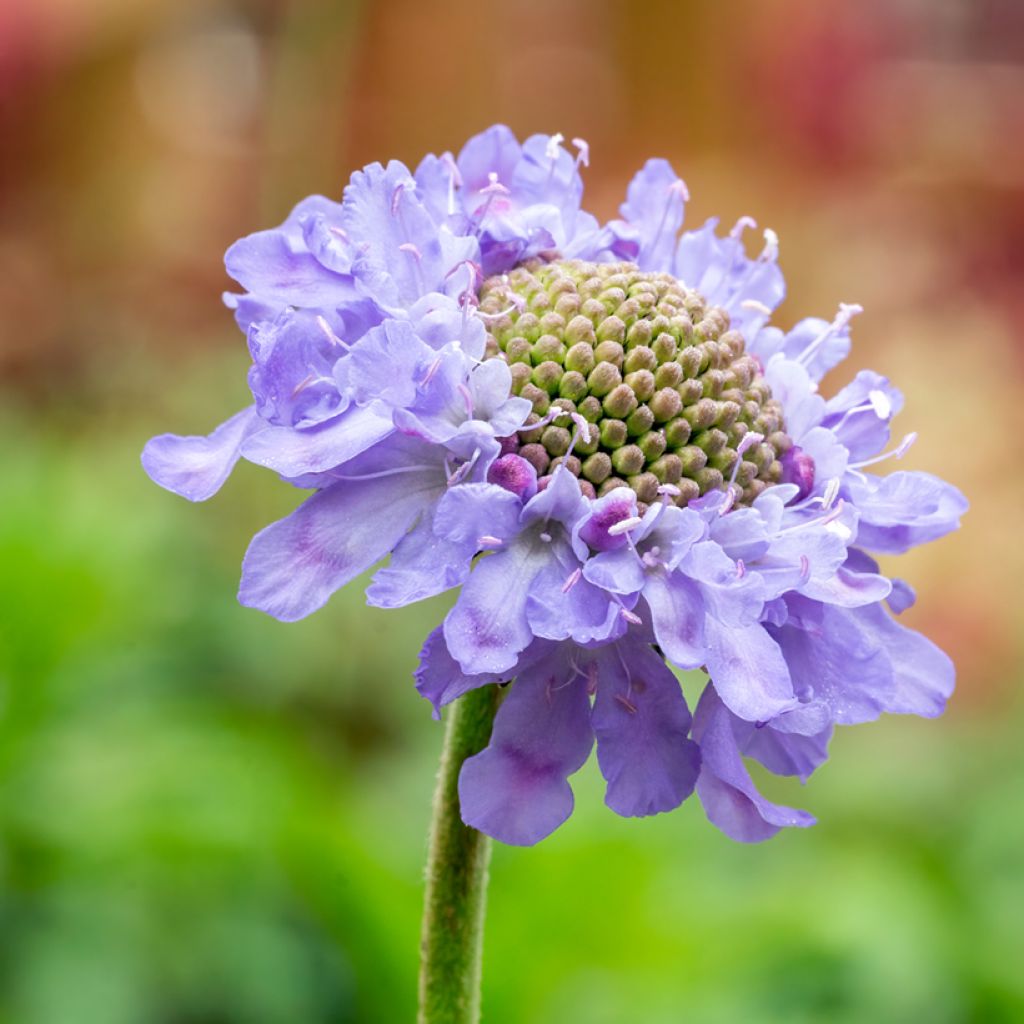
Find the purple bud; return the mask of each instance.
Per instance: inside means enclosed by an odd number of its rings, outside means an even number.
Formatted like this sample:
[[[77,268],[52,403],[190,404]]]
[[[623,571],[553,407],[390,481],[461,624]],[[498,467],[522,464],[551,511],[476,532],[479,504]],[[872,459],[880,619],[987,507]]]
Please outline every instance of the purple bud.
[[[802,500],[810,494],[814,487],[815,473],[815,464],[813,458],[799,446],[793,446],[780,459],[783,468],[782,482],[796,484],[799,488],[797,500]]]
[[[487,475],[488,482],[501,487],[515,494],[523,501],[527,501],[537,493],[538,487],[536,470],[527,460],[517,454],[508,454],[500,457],[491,465]]]

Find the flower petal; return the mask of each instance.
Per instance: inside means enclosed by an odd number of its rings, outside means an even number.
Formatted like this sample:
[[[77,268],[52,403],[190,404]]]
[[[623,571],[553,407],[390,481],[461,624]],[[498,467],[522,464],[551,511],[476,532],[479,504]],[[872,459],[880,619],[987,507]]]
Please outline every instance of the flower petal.
[[[242,444],[241,453],[247,460],[267,467],[288,478],[325,472],[340,466],[388,437],[394,429],[391,419],[375,406],[358,407],[354,405],[339,416],[310,428],[301,430],[278,426],[269,426],[251,433]]]
[[[650,159],[633,178],[627,190],[627,201],[619,208],[623,219],[637,230],[640,248],[636,261],[642,270],[670,270],[672,263],[672,257],[677,235],[684,219],[685,188],[669,162],[663,159]]]
[[[152,438],[146,445],[142,454],[142,465],[148,475],[159,485],[192,501],[203,501],[213,496],[224,483],[240,456],[240,449],[247,436],[263,423],[252,406],[241,411],[219,426],[208,436],[184,436],[165,434]]]
[[[620,642],[621,659],[610,645],[594,652],[599,668],[597,694],[592,716],[600,768],[607,782],[606,805],[622,816],[644,816],[667,811],[679,806],[693,791],[701,765],[698,746],[688,738],[691,717],[677,679],[648,645]]]
[[[807,827],[815,823],[815,819],[806,812],[771,803],[758,792],[741,757],[728,711],[710,684],[705,690],[698,705],[694,721],[693,734],[701,749],[702,765],[696,789],[709,820],[731,838],[741,842],[758,842],[774,836],[782,827]]]
[[[572,678],[576,671],[563,659],[553,659],[523,672],[513,683],[497,714],[489,747],[464,762],[459,779],[459,793],[463,822],[510,845],[532,846],[558,828],[571,814],[575,800],[567,778],[579,769],[588,758],[593,742],[589,699],[583,678]]]
[[[761,625],[724,625],[709,614],[704,625],[707,648],[705,662],[709,674],[721,699],[734,714],[748,722],[767,722],[797,704],[788,667],[779,646]]]
[[[297,621],[324,605],[332,593],[387,554],[397,544],[416,519],[438,494],[438,477],[432,466],[422,471],[340,482],[311,496],[290,515],[262,530],[254,537],[244,558],[239,600],[245,606],[257,608],[283,621]]]

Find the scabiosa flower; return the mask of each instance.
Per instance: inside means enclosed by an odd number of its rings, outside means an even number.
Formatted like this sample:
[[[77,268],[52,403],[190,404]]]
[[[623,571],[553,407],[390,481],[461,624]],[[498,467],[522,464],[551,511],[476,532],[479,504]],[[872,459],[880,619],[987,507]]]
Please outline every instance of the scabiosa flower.
[[[632,180],[619,217],[603,225],[581,207],[585,142],[538,135],[521,144],[501,125],[470,140],[459,155],[426,156],[414,173],[397,161],[356,172],[340,204],[317,196],[301,202],[279,228],[249,236],[228,249],[227,268],[245,292],[225,296],[249,342],[253,404],[204,437],[162,435],[146,445],[143,465],[156,482],[194,501],[212,496],[240,457],[270,468],[294,486],[314,491],[293,513],[255,536],[244,559],[240,600],[287,621],[321,608],[334,591],[389,555],[367,589],[370,603],[392,608],[461,586],[454,606],[423,648],[416,686],[436,711],[479,686],[507,685],[488,746],[462,766],[459,788],[463,820],[508,844],[535,844],[572,813],[571,777],[595,745],[610,808],[629,817],[671,810],[696,791],[711,821],[736,840],[755,841],[814,820],[805,812],[770,803],[756,790],[745,761],[806,780],[825,759],[833,728],[890,713],[940,714],[953,686],[953,666],[939,648],[894,620],[915,598],[908,584],[882,576],[873,555],[899,553],[955,529],[967,503],[954,487],[924,472],[873,473],[871,469],[909,449],[913,434],[890,450],[890,424],[903,399],[886,378],[864,371],[828,400],[819,393],[819,380],[848,354],[854,305],[842,305],[834,319],[804,319],[787,332],[768,323],[785,290],[773,231],[754,257],[742,242],[750,217],[722,236],[715,220],[680,234],[688,190],[666,161],[650,160]],[[707,673],[705,689],[692,717],[672,668]]]

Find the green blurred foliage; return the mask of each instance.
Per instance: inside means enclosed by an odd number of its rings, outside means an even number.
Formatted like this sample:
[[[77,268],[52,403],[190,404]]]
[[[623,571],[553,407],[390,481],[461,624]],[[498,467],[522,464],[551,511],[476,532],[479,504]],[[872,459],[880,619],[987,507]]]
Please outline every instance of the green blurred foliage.
[[[137,464],[140,444],[165,416],[210,417],[237,388],[237,362],[204,359],[162,384],[161,409],[95,418],[86,409],[118,407],[117,393],[96,398],[55,426],[9,403],[2,430],[20,442],[1,456],[0,563],[19,585],[0,590],[0,1020],[8,1024],[267,1024],[412,1020],[425,830],[440,728],[410,685],[416,649],[445,606],[441,601],[391,614],[364,607],[355,585],[307,622],[285,626],[234,603],[238,563],[250,532],[298,499],[268,475],[243,465],[218,499],[199,509],[152,487]],[[806,790],[784,790],[819,813],[822,825],[751,848],[730,843],[704,822],[697,802],[657,819],[624,822],[605,809],[593,763],[578,776],[576,814],[555,836],[534,850],[495,849],[485,971],[485,1019],[492,1022],[867,1022],[1011,1022],[1024,1016],[1024,874],[1024,754],[1015,739],[1020,713],[1001,722],[896,720],[840,734],[832,761]]]

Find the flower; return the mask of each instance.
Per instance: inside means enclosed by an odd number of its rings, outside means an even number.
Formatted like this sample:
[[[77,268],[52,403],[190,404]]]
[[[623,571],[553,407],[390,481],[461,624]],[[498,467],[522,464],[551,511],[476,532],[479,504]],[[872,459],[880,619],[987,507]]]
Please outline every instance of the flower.
[[[750,217],[722,236],[715,220],[681,234],[688,190],[665,160],[650,160],[633,179],[618,218],[603,224],[581,207],[587,144],[539,134],[521,143],[499,125],[470,140],[458,155],[427,156],[413,173],[397,161],[355,172],[340,204],[317,196],[301,201],[279,228],[251,235],[228,249],[226,265],[245,292],[225,296],[249,342],[252,403],[205,437],[162,435],[147,444],[142,462],[154,481],[194,501],[212,497],[240,457],[270,468],[294,486],[314,491],[291,515],[256,534],[243,561],[240,601],[287,621],[320,609],[333,592],[386,557],[366,590],[370,603],[394,608],[458,586],[456,602],[422,650],[416,686],[436,712],[477,686],[507,685],[488,747],[463,764],[459,790],[464,821],[509,844],[534,844],[559,826],[572,811],[571,777],[595,746],[610,808],[629,817],[668,811],[696,792],[710,820],[735,840],[753,841],[814,822],[808,813],[770,803],[756,790],[746,760],[805,781],[826,758],[833,727],[872,720],[884,712],[939,715],[953,688],[953,665],[938,648],[894,619],[915,600],[909,584],[882,575],[873,554],[897,554],[955,529],[967,503],[956,488],[924,472],[873,473],[872,468],[909,450],[914,434],[890,449],[890,424],[903,398],[884,377],[865,371],[827,400],[818,384],[849,352],[854,305],[842,305],[833,320],[807,318],[786,332],[769,322],[785,291],[774,232],[754,258],[742,242]],[[673,669],[707,674],[692,717]]]

